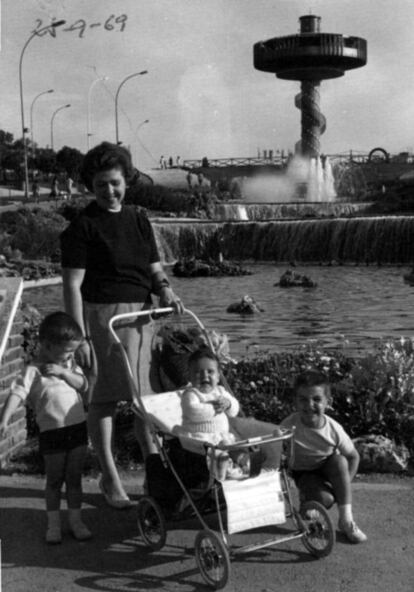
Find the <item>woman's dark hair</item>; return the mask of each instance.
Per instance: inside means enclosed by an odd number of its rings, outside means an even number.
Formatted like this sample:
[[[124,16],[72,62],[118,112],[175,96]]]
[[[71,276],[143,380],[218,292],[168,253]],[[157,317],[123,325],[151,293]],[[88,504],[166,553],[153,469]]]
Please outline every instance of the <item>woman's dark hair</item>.
[[[209,348],[205,346],[198,349],[191,353],[188,359],[188,367],[192,366],[195,363],[202,359],[207,358],[216,362],[219,367],[220,363],[218,357]]]
[[[45,341],[52,344],[57,345],[72,341],[81,341],[83,338],[83,333],[77,322],[67,313],[59,311],[48,315],[44,318],[39,327],[39,341],[41,342]]]
[[[299,388],[304,388],[321,386],[325,386],[325,392],[326,396],[330,397],[330,385],[328,377],[324,373],[319,370],[315,369],[310,369],[304,371],[297,376],[294,383],[294,388],[295,394]]]
[[[109,142],[103,142],[93,148],[85,155],[81,168],[80,174],[82,181],[91,193],[93,190],[93,179],[97,173],[115,168],[120,168],[128,184],[134,173],[134,168],[132,164],[131,154],[126,148]]]

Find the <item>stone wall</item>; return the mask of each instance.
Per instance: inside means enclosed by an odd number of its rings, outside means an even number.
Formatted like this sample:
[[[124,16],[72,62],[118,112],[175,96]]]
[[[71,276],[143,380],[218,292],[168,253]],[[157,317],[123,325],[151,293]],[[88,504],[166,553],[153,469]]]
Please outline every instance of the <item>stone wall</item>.
[[[1,348],[0,371],[0,408],[1,410],[9,393],[11,383],[24,366],[22,342],[23,319],[19,308],[21,292],[21,281],[15,278],[1,279],[1,286],[4,296],[1,303],[1,315],[2,321],[0,325]],[[11,419],[5,435],[0,441],[0,468],[4,466],[9,458],[26,440],[26,411],[24,406],[20,406]]]

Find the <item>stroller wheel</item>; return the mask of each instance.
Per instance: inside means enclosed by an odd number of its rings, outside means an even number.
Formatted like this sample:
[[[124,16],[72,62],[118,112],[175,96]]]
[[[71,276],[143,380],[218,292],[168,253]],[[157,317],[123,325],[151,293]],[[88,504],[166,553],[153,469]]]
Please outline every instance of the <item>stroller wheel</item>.
[[[221,589],[226,585],[230,574],[230,560],[228,551],[222,539],[214,532],[210,530],[201,530],[197,535],[195,541],[195,551],[196,561],[201,574],[207,584],[216,589]]]
[[[151,496],[145,496],[139,500],[138,507],[137,523],[140,534],[146,544],[154,551],[159,550],[165,545],[167,533],[165,517],[158,503]]]
[[[333,548],[334,542],[334,529],[329,515],[327,511],[320,503],[313,501],[308,501],[303,503],[300,509],[300,516],[299,520],[305,531],[302,540],[305,547],[310,553],[319,558],[324,557],[330,554]]]

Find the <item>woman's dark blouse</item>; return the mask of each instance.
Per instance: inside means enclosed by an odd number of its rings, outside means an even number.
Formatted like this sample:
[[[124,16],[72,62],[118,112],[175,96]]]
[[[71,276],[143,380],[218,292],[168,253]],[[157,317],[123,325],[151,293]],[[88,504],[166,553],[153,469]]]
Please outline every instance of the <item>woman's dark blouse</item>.
[[[135,206],[123,206],[119,212],[109,212],[100,208],[95,201],[89,204],[70,224],[61,236],[62,268],[86,269],[81,289],[82,296],[85,301],[92,303],[144,302],[148,300],[151,290],[152,281],[149,265],[160,260],[152,227],[146,215]]]

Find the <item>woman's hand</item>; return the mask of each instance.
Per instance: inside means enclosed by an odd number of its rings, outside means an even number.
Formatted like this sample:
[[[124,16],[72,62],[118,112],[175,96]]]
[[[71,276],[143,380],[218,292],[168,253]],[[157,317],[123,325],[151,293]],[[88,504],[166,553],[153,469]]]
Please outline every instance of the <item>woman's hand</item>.
[[[92,362],[91,347],[88,340],[85,339],[80,345],[76,351],[75,356],[76,360],[81,368],[85,369],[91,368]]]
[[[159,299],[159,303],[160,307],[172,307],[175,313],[180,314],[184,313],[184,306],[180,299],[177,296],[170,287],[164,287],[160,290]]]

